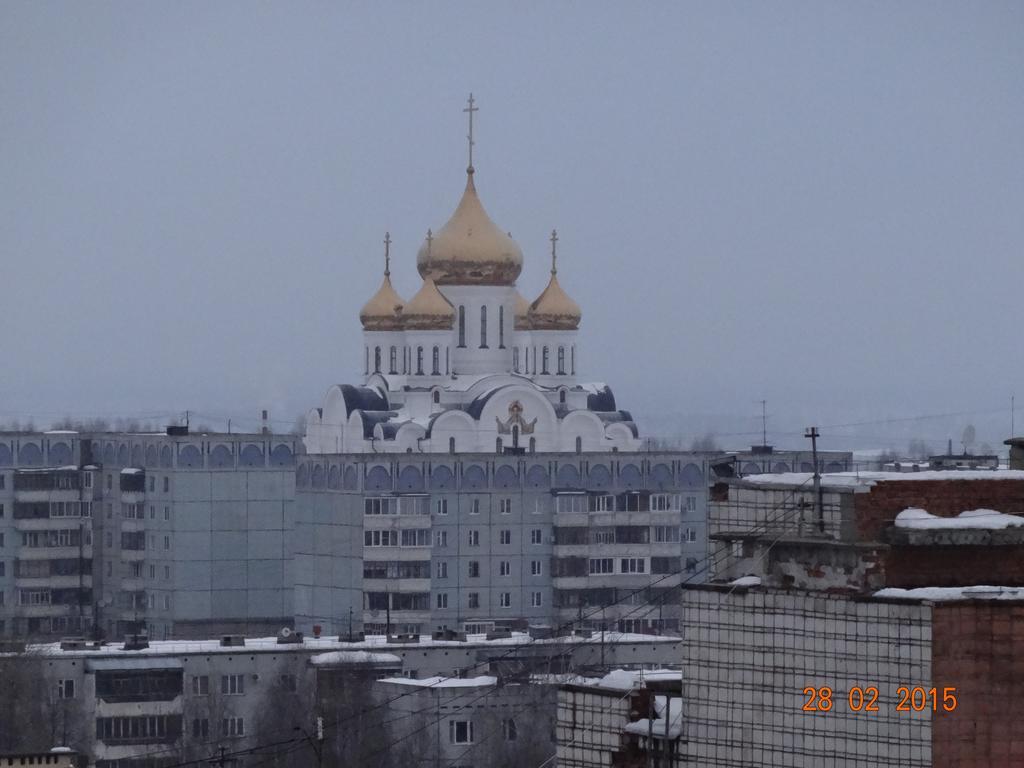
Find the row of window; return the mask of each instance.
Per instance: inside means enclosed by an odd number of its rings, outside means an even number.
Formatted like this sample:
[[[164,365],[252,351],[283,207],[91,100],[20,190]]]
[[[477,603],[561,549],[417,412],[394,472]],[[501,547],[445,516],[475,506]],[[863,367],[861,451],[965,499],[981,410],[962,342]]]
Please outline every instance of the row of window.
[[[589,558],[589,575],[614,574],[642,574],[647,572],[647,563],[646,558],[638,557],[629,557],[625,558]],[[618,570],[615,569],[618,562]]]
[[[119,517],[130,519],[145,519],[145,504],[141,503],[133,504],[129,504],[121,503]],[[163,519],[168,522],[171,517],[171,510],[170,506],[163,506]],[[110,503],[106,503],[106,519],[113,519],[113,505]],[[156,507],[153,505],[149,505],[149,519],[156,519]]]
[[[245,735],[244,717],[222,717],[221,736],[226,737],[241,737]],[[195,718],[192,722],[192,735],[194,739],[208,740],[210,735],[209,722],[208,718]]]
[[[27,531],[21,532],[21,543],[23,547],[30,548],[76,547],[82,545],[89,546],[92,542],[92,534],[91,529],[73,528],[75,529],[65,529],[42,531]],[[3,542],[0,538],[0,546],[3,546]]]
[[[401,347],[402,353],[401,367],[399,364],[399,347],[392,345],[389,350],[388,371],[390,375],[406,374],[419,375],[427,375],[425,365],[425,348],[419,345],[415,349],[415,364],[413,360],[413,347]],[[437,376],[442,375],[441,364],[441,347],[435,344],[431,350],[430,375]],[[376,374],[384,373],[382,355],[382,347],[375,345],[373,353],[373,365],[372,372]],[[450,375],[450,352],[447,345],[444,349],[444,375]],[[365,357],[364,365],[366,374],[371,373],[370,362],[370,348],[366,347],[364,351]]]
[[[181,728],[181,715],[146,715],[142,716],[110,717],[96,718],[96,739],[109,743],[116,742],[143,742],[179,736]]]
[[[524,347],[522,353],[524,360],[524,371],[520,370],[520,360],[521,356],[519,347],[513,347],[513,369],[514,373],[538,374],[537,360],[538,352],[538,347]],[[565,345],[558,345],[557,350],[557,362],[556,375],[563,375],[570,374],[575,376],[576,370],[575,344],[569,347],[569,367],[566,366],[566,349]],[[541,363],[539,374],[544,375],[550,375],[550,350],[548,346],[542,346],[540,350]]]
[[[468,561],[468,578],[479,578],[481,574],[480,561]],[[448,577],[448,563],[445,561],[438,561],[435,567],[435,571],[437,579],[444,579]],[[530,576],[536,576],[542,575],[543,571],[542,560],[530,560]],[[499,576],[506,577],[511,576],[511,561],[502,559],[499,563]]]
[[[435,594],[435,607],[438,609],[445,609],[449,608],[449,594],[444,592]],[[498,595],[498,607],[503,608],[512,608],[512,592],[500,592]],[[469,592],[467,595],[467,609],[480,609],[480,593],[476,592]],[[530,591],[530,603],[531,607],[543,607],[543,593],[539,591]]]
[[[132,475],[121,475],[122,480],[120,487],[127,491],[144,491],[146,487],[135,488],[130,486],[135,484],[131,482]],[[148,478],[148,492],[155,492],[156,488],[156,476],[153,475],[143,476]],[[162,488],[163,493],[170,493],[170,477],[163,477]],[[107,474],[105,481],[106,490],[110,491],[113,487],[113,474]],[[86,481],[86,487],[92,487],[91,474],[85,473]]]
[[[474,725],[472,721],[466,720],[449,720],[449,741],[453,744],[463,744],[468,745],[474,743]],[[502,719],[502,736],[505,741],[516,741],[518,737],[518,729],[515,719]]]

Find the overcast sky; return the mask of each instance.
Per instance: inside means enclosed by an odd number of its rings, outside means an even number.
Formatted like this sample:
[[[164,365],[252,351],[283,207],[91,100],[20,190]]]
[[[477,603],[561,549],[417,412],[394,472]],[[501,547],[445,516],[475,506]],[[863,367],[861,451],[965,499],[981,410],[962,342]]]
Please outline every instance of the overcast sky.
[[[970,421],[993,444],[1009,433],[1009,397],[1018,390],[1018,427],[1024,423],[1024,350],[1020,310],[1024,284],[1024,3],[756,3],[33,3],[4,1],[0,12],[0,420],[33,418],[40,427],[61,416],[165,414],[186,410],[249,422],[265,406],[285,429],[331,385],[361,378],[359,308],[379,285],[384,231],[392,232],[394,283],[407,298],[418,288],[414,256],[427,228],[443,225],[465,184],[465,96],[477,96],[476,184],[491,217],[516,238],[527,259],[518,287],[530,299],[545,285],[549,230],[558,227],[561,283],[583,308],[581,360],[584,378],[609,382],[645,432],[685,438],[714,428],[738,445],[761,440],[737,432],[760,431],[760,399],[768,399],[770,439],[800,443],[803,426],[822,423],[826,446],[881,445],[916,435],[942,443]],[[953,417],[882,423],[937,413]]]

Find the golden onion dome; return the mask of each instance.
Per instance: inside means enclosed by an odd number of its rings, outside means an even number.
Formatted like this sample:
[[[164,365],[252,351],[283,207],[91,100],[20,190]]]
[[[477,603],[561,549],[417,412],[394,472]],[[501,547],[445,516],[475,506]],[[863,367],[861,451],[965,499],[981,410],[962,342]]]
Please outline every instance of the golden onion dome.
[[[455,313],[451,304],[439,291],[433,279],[427,276],[420,289],[406,305],[403,310],[403,317],[405,330],[450,330],[453,324]]]
[[[557,275],[555,245],[557,241],[557,233],[552,231],[551,239],[552,245],[552,257],[551,276],[548,284],[537,299],[530,305],[529,316],[531,328],[537,330],[577,330],[581,320],[582,314],[580,307],[567,295],[558,282]]]
[[[368,331],[395,331],[403,329],[402,310],[405,302],[394,289],[391,283],[389,270],[386,269],[381,286],[371,299],[364,305],[359,314],[360,320],[364,329]]]
[[[521,295],[517,289],[513,289],[514,299],[514,330],[528,330],[532,327],[529,314],[530,310],[530,303]]]
[[[523,259],[522,251],[509,234],[500,230],[487,214],[475,190],[472,166],[467,172],[467,184],[460,203],[446,224],[435,234],[429,233],[417,256],[417,268],[424,279],[430,277],[439,285],[490,285],[509,286],[514,284],[522,269]]]

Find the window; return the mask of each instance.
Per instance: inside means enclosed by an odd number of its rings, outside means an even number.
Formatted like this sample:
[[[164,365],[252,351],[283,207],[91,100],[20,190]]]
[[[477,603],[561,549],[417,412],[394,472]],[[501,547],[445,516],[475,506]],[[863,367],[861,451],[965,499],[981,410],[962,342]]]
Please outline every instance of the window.
[[[166,551],[170,549],[170,536],[165,535],[164,538],[164,550]]]
[[[432,349],[432,375],[440,375],[440,360],[439,347],[435,345]]]
[[[510,561],[502,560],[499,564],[499,576],[506,577],[511,575],[511,566]]]
[[[416,353],[416,375],[423,375],[423,347],[418,345]]]
[[[155,476],[149,476],[148,481],[148,488],[149,492],[155,492]]]
[[[564,514],[571,513],[581,513],[587,511],[587,497],[582,494],[561,494],[556,497],[556,513]]]
[[[205,675],[200,676],[191,676],[192,695],[208,695],[209,691],[209,678]]]
[[[652,494],[650,498],[650,511],[675,511],[680,509],[680,497],[676,494],[665,494],[660,493],[656,494]]]
[[[456,447],[455,436],[449,438],[449,453],[454,454],[456,451]]]
[[[162,597],[163,608],[165,611],[169,611],[171,606],[171,599],[170,595],[166,594]]]
[[[430,546],[430,529],[406,529],[400,531],[400,546],[405,547],[425,547]]]
[[[56,695],[58,699],[71,699],[75,698],[75,679],[61,679],[57,681],[56,688]]]
[[[549,360],[549,349],[546,345],[542,349],[542,367],[541,374],[548,374]]]
[[[531,592],[531,607],[542,607],[542,593],[538,591],[533,591],[535,592]]]
[[[543,529],[531,529],[531,544],[535,545],[539,545],[543,543]]]
[[[516,374],[520,372],[520,352],[519,347],[513,347],[513,370]]]
[[[620,562],[620,573],[628,574],[631,573],[645,573],[646,569],[646,563],[644,558],[622,558]]]
[[[394,497],[372,497],[364,499],[364,515],[394,515],[398,514],[398,499]]]
[[[475,592],[470,592],[472,593],[468,593],[468,608],[473,609],[478,609],[480,606],[479,593]]]
[[[570,369],[572,374],[575,375],[575,345],[572,345],[570,350],[571,362],[571,367]]]
[[[529,440],[529,449],[528,449],[531,454],[536,452],[536,439],[532,436]]]
[[[479,530],[473,529],[468,532],[468,545],[475,547],[480,545],[480,537]]]
[[[155,570],[157,569],[152,563],[149,567],[149,576],[148,578],[152,580],[156,578]],[[132,565],[136,565],[136,563],[132,563]]]
[[[511,545],[511,529],[501,529],[499,537],[499,543],[502,545]]]
[[[112,475],[108,474],[106,478],[106,489],[111,491],[112,487]]]
[[[374,353],[374,373],[380,373],[381,365],[381,347],[376,345]]]
[[[575,439],[575,452],[578,454],[582,453],[582,438],[578,435]]]
[[[557,352],[557,373],[560,375],[564,375],[566,373],[565,368],[565,350],[564,346],[559,345]]]
[[[685,541],[688,543],[695,543],[697,540],[697,533],[696,529],[689,527],[685,528]]]
[[[458,347],[463,348],[466,346],[466,333],[465,310],[464,306],[460,305],[458,309]]]
[[[655,526],[654,531],[654,539],[655,543],[663,543],[678,542],[680,539],[679,526]]]
[[[504,608],[511,608],[511,592],[502,592],[499,596],[499,607]]]
[[[225,695],[240,695],[244,694],[244,674],[232,674],[221,676],[221,693]]]
[[[434,390],[432,394],[432,400],[434,404],[439,404],[440,400],[440,390]]]
[[[480,565],[479,561],[469,561],[468,566],[468,573],[469,577],[476,578],[480,576]]]
[[[474,498],[471,503],[471,507],[470,514],[476,515],[480,513],[480,501],[478,498]]]
[[[696,511],[697,501],[696,497],[692,496],[686,496],[686,511]]]
[[[499,508],[500,514],[506,515],[511,514],[512,508],[512,498],[504,498],[499,500]]]
[[[504,719],[502,722],[503,737],[505,741],[516,741],[518,734],[516,723],[513,719]]]
[[[480,319],[480,348],[488,348],[487,339],[487,306],[481,306]]]
[[[163,517],[165,521],[169,521],[170,519],[170,508],[169,506],[165,506],[163,510]]]
[[[437,561],[435,565],[436,565],[436,578],[440,579],[444,579],[448,578],[448,565],[447,561]]]
[[[559,400],[562,404],[566,403],[567,396],[566,391],[565,389],[561,389],[559,393]]]
[[[685,566],[687,573],[692,574],[696,573],[697,562],[697,558],[687,558]]]
[[[192,732],[193,738],[205,740],[209,738],[209,720],[205,718],[194,718],[192,724]]]
[[[610,574],[614,572],[614,562],[613,558],[591,558],[589,561],[589,572],[591,575],[598,574]]]
[[[448,593],[438,593],[436,596],[436,607],[439,609],[448,609]]]
[[[165,565],[164,568],[164,580],[170,580],[171,576],[171,570],[169,565]]]
[[[435,547],[448,547],[448,531],[437,531],[435,535]]]
[[[241,717],[228,717],[223,719],[222,724],[222,734],[226,737],[239,737],[244,736],[244,719]]]
[[[449,722],[449,735],[450,743],[455,744],[473,744],[473,724],[471,721],[453,720]]]
[[[542,575],[542,560],[531,560],[531,575],[535,576]]]
[[[163,492],[168,494],[169,490],[170,481],[169,483],[169,477],[164,477],[163,480]]]
[[[364,532],[364,545],[370,547],[398,547],[398,530],[369,530]]]

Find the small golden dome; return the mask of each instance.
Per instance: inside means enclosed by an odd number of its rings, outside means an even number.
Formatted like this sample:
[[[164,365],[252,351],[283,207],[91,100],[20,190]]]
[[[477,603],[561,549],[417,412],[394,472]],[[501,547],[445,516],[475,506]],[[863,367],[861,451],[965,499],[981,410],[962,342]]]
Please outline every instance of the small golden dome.
[[[392,331],[403,330],[402,313],[404,302],[394,289],[390,280],[389,271],[386,270],[383,281],[379,289],[360,311],[359,317],[365,331]]]
[[[514,289],[514,330],[529,330],[532,326],[529,315],[530,307],[530,303],[521,295],[517,289]]]
[[[422,287],[405,306],[402,314],[405,330],[450,330],[453,324],[455,313],[451,304],[441,293],[436,286],[434,280],[429,277],[424,280]]]
[[[582,314],[580,307],[569,297],[561,287],[557,278],[556,255],[555,246],[558,240],[556,231],[552,231],[551,239],[552,245],[552,255],[551,276],[548,284],[539,297],[530,305],[529,318],[532,329],[539,330],[577,330],[581,320]]]
[[[522,268],[523,259],[522,252],[511,236],[500,230],[486,213],[475,190],[472,167],[467,173],[467,184],[460,203],[447,223],[435,234],[430,233],[417,255],[417,268],[424,279],[430,277],[439,285],[513,285]]]

